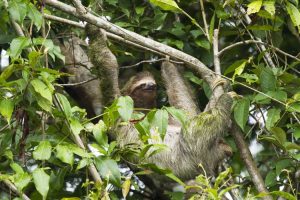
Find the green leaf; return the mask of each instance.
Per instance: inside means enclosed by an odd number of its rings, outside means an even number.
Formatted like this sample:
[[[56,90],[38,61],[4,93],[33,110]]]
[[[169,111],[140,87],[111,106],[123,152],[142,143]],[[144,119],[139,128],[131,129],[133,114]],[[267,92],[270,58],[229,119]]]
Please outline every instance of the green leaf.
[[[263,67],[260,75],[261,87],[263,92],[274,91],[276,88],[276,83],[277,81],[275,76],[273,72],[270,68],[266,67]]]
[[[150,0],[150,4],[151,3],[163,9],[164,10],[177,12],[181,12],[182,10],[178,7],[177,3],[173,0]]]
[[[126,199],[126,197],[128,194],[129,193],[131,184],[131,180],[129,179],[127,179],[123,182],[122,187],[122,194],[124,199]]]
[[[49,184],[50,176],[46,173],[45,173],[43,169],[39,168],[38,168],[34,170],[32,174],[33,176],[33,180],[36,188],[39,193],[43,196],[43,200],[47,200],[46,199],[49,189]]]
[[[19,174],[23,174],[24,172],[24,171],[21,166],[16,163],[11,163],[10,166],[15,172]]]
[[[154,117],[151,122],[152,127],[157,128],[159,133],[160,133],[161,137],[164,138],[164,136],[165,136],[168,124],[168,112],[165,110],[157,110],[154,116]]]
[[[244,130],[246,124],[248,120],[249,111],[250,103],[249,99],[245,98],[238,100],[235,105],[234,110],[234,116],[235,120],[242,130]]]
[[[280,114],[281,110],[276,108],[273,108],[269,110],[268,111],[267,116],[266,127],[269,131],[272,127],[274,127],[276,123],[280,118]]]
[[[272,16],[276,15],[275,14],[275,1],[264,1],[263,4],[265,10]]]
[[[8,1],[9,5],[8,10],[10,15],[13,20],[18,22],[22,24],[25,17],[27,12],[27,8],[26,4],[19,0],[10,0],[12,1]]]
[[[19,191],[22,191],[23,189],[24,188],[29,184],[31,180],[31,176],[27,173],[19,173],[21,174],[17,174],[13,176],[13,180],[14,178],[13,183],[15,184]]]
[[[59,94],[58,92],[57,96],[59,100],[61,105],[62,105],[63,109],[64,112],[67,118],[70,118],[72,114],[71,107],[71,106],[67,98],[62,94]]]
[[[296,7],[292,4],[288,2],[287,1],[286,9],[287,7],[288,14],[289,14],[292,21],[294,25],[295,26],[299,27],[300,25],[300,13],[297,7]]]
[[[234,82],[236,76],[238,76],[242,74],[244,70],[247,63],[247,61],[245,61],[241,63],[240,64],[237,68],[236,67],[232,78]]]
[[[72,151],[66,146],[62,145],[57,145],[56,150],[57,152],[56,157],[60,159],[63,162],[71,165],[72,167],[74,160],[74,155]]]
[[[100,173],[101,176],[118,187],[121,187],[121,176],[118,165],[117,165],[116,161],[109,158],[105,158],[99,157],[95,159],[95,164]]]
[[[214,189],[219,189],[220,184],[227,178],[228,178],[229,174],[233,173],[232,172],[232,168],[227,168],[226,170],[220,173],[216,179],[214,186]]]
[[[270,193],[270,194],[274,194],[274,195],[282,197],[287,200],[297,200],[297,197],[296,197],[291,194],[287,192],[281,191],[273,191],[271,192]]]
[[[210,48],[210,44],[209,41],[205,38],[199,38],[201,39],[196,39],[195,42],[197,46],[205,48],[207,50],[211,49]]]
[[[22,50],[30,45],[30,38],[29,38],[23,36],[13,39],[10,45],[10,55],[12,58],[16,58],[17,57],[21,54]]]
[[[265,182],[266,186],[272,186],[276,184],[276,174],[274,170],[270,170],[272,171],[269,171],[265,179]]]
[[[85,167],[89,164],[89,160],[85,158],[82,158],[79,162],[76,168],[76,172],[77,171]]]
[[[287,169],[288,167],[293,165],[292,162],[292,160],[290,159],[285,159],[278,161],[276,164],[276,174],[278,177],[281,173],[283,169]]]
[[[132,98],[128,96],[124,96],[126,97],[120,97],[117,102],[118,110],[119,113],[123,121],[129,121],[131,118],[131,116],[133,112],[134,104]]]
[[[70,127],[72,131],[73,134],[78,135],[80,134],[81,130],[85,129],[84,128],[80,122],[76,119],[71,118],[70,121]]]
[[[259,11],[261,8],[262,4],[262,0],[257,0],[253,1],[249,4],[248,4],[247,8],[248,6],[247,13],[248,15],[251,14],[259,12]]]
[[[185,125],[187,118],[187,117],[183,110],[172,107],[165,107],[165,108],[167,111],[169,113],[177,120],[182,124],[180,125]]]
[[[11,118],[14,108],[14,104],[13,100],[6,99],[2,99],[4,100],[1,100],[0,105],[0,114],[4,117],[5,117],[8,123],[10,123]]]
[[[38,31],[41,27],[43,20],[42,14],[40,13],[32,3],[29,3],[27,9],[28,7],[28,17],[32,20],[34,24],[37,27]]]
[[[52,94],[48,87],[45,83],[38,79],[34,79],[30,82],[36,92],[51,103],[52,103]]]
[[[242,65],[245,65],[242,63],[246,63],[248,61],[244,59],[242,60],[240,60],[236,61],[225,70],[224,75],[228,75],[230,73],[235,71],[236,69],[237,68]]]
[[[275,99],[279,101],[286,102],[287,100],[287,93],[284,91],[271,91],[267,92],[267,94],[268,95]]]
[[[52,149],[50,142],[48,141],[41,141],[37,147],[34,151],[33,154],[33,158],[37,160],[48,160],[50,158],[51,154],[51,147]]]
[[[273,134],[276,139],[280,144],[280,145],[284,146],[283,145],[286,141],[286,135],[285,131],[281,128],[277,127],[274,127],[270,129],[271,133]]]
[[[108,138],[106,133],[107,129],[107,128],[103,121],[101,120],[96,124],[94,125],[93,130],[94,131],[92,131],[95,138],[98,144],[103,146],[107,146],[108,144]]]

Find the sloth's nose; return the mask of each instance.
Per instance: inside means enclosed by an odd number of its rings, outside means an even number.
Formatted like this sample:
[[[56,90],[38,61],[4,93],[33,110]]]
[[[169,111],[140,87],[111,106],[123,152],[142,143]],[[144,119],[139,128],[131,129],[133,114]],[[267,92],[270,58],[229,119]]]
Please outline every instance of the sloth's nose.
[[[143,89],[146,90],[155,90],[156,88],[156,84],[152,82],[148,82],[150,83],[145,83]]]

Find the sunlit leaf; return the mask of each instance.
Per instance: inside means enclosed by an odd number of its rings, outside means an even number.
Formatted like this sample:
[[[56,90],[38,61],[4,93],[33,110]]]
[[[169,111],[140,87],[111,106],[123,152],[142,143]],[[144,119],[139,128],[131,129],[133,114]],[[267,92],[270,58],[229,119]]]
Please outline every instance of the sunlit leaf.
[[[32,178],[31,177],[28,173],[20,173],[13,176],[13,182],[20,191],[22,191],[30,182]]]
[[[92,131],[95,138],[98,144],[103,146],[107,146],[108,144],[108,138],[106,133],[107,129],[107,128],[103,121],[101,120],[96,124],[94,125],[93,130],[94,131]]]
[[[157,6],[158,6],[164,10],[172,11],[176,12],[180,12],[181,10],[178,6],[176,2],[173,0],[150,0],[151,3]]]
[[[117,165],[116,161],[109,158],[103,158],[99,157],[95,159],[95,163],[97,168],[99,171],[101,176],[106,179],[108,180],[115,185],[119,187],[121,187],[121,176],[118,165]]]
[[[39,168],[38,168],[34,170],[32,174],[33,176],[33,180],[36,188],[39,193],[43,196],[43,200],[46,200],[47,195],[49,190],[49,186],[50,176],[46,173],[45,173],[43,169]]]
[[[71,106],[67,98],[63,95],[59,93],[57,94],[56,94],[59,100],[61,105],[62,105],[63,110],[67,118],[69,118],[70,117],[72,113],[71,108]]]
[[[274,14],[275,16],[275,1],[264,1],[263,4],[264,8],[269,14],[273,16]]]
[[[19,37],[14,39],[13,40],[10,45],[10,56],[13,58],[15,58],[19,56],[22,52],[22,50],[30,45],[30,38],[25,37],[21,36],[23,37]]]
[[[119,98],[117,102],[118,110],[119,113],[121,117],[124,121],[129,121],[133,112],[133,107],[134,107],[132,98],[128,96],[123,97],[123,96]]]
[[[38,79],[34,79],[30,82],[36,92],[51,103],[52,101],[52,94],[48,87],[45,83]]]
[[[300,25],[300,13],[297,7],[296,7],[292,4],[288,2],[287,1],[286,9],[287,7],[288,14],[289,14],[294,25],[295,26],[299,27]]]
[[[72,166],[74,161],[74,157],[73,153],[67,146],[61,145],[57,145],[56,150],[57,152],[56,157],[60,159],[63,162],[71,165]]]
[[[152,127],[157,128],[159,133],[160,133],[162,138],[164,138],[164,137],[166,133],[168,122],[168,112],[165,110],[157,110],[154,116],[154,117],[151,122]]]
[[[80,122],[76,119],[71,118],[70,121],[70,127],[72,131],[72,133],[76,135],[80,134],[81,130],[85,129],[84,128]]]
[[[37,160],[48,160],[50,158],[51,154],[51,147],[52,149],[50,142],[48,141],[41,141],[37,147],[34,151],[33,154],[33,158]]]
[[[131,180],[129,179],[127,179],[123,182],[122,187],[122,194],[124,199],[126,199],[126,197],[128,194],[129,193],[131,184]]]
[[[256,13],[261,9],[262,4],[262,0],[255,0],[248,4],[247,14],[251,14]]]
[[[30,3],[27,8],[28,8],[28,16],[32,21],[37,28],[39,30],[41,27],[43,20],[42,14],[40,13],[34,5]]]
[[[2,99],[0,102],[0,114],[4,117],[5,117],[8,122],[9,124],[11,119],[11,118],[14,108],[14,104],[13,100],[6,99]]]

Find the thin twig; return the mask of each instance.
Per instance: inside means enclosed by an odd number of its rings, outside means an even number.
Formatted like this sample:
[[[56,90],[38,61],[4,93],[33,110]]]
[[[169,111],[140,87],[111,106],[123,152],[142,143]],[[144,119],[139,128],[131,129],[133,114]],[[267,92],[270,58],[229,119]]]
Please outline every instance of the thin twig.
[[[204,7],[203,0],[199,0],[200,7],[202,15],[204,25],[205,33],[208,39],[209,39],[209,35],[208,26],[206,19],[206,16]]]
[[[237,2],[236,3],[236,4],[243,16],[246,24],[249,25],[253,22],[252,21],[251,19],[247,14],[246,10]],[[270,52],[266,52],[264,55],[264,59],[267,64],[268,64],[273,68],[275,68],[275,65],[272,59],[270,54],[268,53]],[[248,32],[250,36],[253,40],[256,40],[261,42],[263,41],[259,38],[252,35],[248,29],[246,29]],[[264,44],[258,44],[258,49],[263,52],[267,51],[266,50],[266,46],[265,48]]]
[[[30,200],[30,199],[26,194],[19,192],[16,186],[8,180],[3,180],[4,184],[14,192],[20,196],[23,200]]]
[[[132,65],[126,66],[121,66],[120,68],[126,69],[128,68],[132,68],[140,65],[144,63],[154,63],[163,61],[167,61],[167,58],[159,58],[161,59],[152,60],[154,59],[148,60],[144,60]],[[172,60],[168,60],[170,63],[171,62],[177,64],[184,64],[183,62],[179,62]]]
[[[56,84],[59,86],[69,87],[76,86],[80,85],[85,84],[94,80],[95,80],[99,79],[96,77],[94,78],[80,82],[74,83],[60,84]]]
[[[300,61],[300,58],[297,58],[297,57],[283,51],[278,48],[261,41],[255,40],[244,40],[246,41],[241,41],[230,45],[226,47],[221,50],[220,50],[218,55],[220,56],[222,54],[226,51],[230,49],[240,45],[251,44],[253,43],[266,45],[278,52],[288,57],[295,59],[295,60]]]

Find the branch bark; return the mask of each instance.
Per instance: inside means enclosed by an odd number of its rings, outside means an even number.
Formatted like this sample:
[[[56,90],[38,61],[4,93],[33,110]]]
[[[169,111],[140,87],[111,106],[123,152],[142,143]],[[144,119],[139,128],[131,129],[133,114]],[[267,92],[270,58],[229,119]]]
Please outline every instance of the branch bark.
[[[210,84],[214,79],[214,73],[209,69],[199,60],[187,54],[176,49],[160,43],[149,38],[144,37],[138,34],[115,25],[101,18],[88,13],[82,15],[77,12],[76,8],[73,7],[61,2],[54,0],[45,0],[46,4],[67,13],[72,15],[78,18],[94,25],[118,36],[133,43],[135,43],[158,52],[165,55],[170,56],[171,58],[179,60],[185,63],[188,67],[196,72],[200,75]]]
[[[3,180],[4,184],[11,190],[17,194],[24,200],[30,200],[30,199],[26,194],[19,192],[15,185],[8,180]]]
[[[264,184],[263,178],[262,177],[257,167],[256,166],[250,151],[242,136],[242,132],[236,123],[233,123],[231,130],[231,133],[240,152],[240,155],[245,164],[245,165],[254,184],[258,192],[263,193],[269,193]],[[268,200],[272,200],[272,196],[266,196],[262,199]]]

